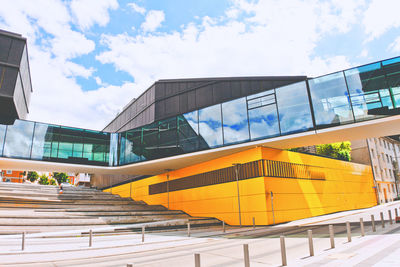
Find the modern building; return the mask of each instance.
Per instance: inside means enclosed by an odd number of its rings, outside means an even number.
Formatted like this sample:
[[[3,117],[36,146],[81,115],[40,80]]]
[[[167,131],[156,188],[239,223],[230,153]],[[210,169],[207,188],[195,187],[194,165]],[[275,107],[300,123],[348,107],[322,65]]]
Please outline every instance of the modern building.
[[[372,167],[375,181],[375,184],[379,199],[379,203],[383,203],[391,201],[399,197],[399,185],[398,181],[399,173],[400,143],[397,137],[381,137],[379,138],[371,138],[360,140],[356,140],[352,141],[352,161],[355,162],[369,165]]]
[[[280,149],[387,135],[397,135],[400,131],[400,57],[398,57],[314,78],[304,76],[211,78],[195,79],[161,80],[156,82],[138,98],[131,101],[120,114],[101,131],[97,131],[19,120],[10,125],[0,125],[0,167],[5,166],[10,169],[60,171],[92,174],[90,184],[109,191],[173,208],[177,208],[196,215],[213,216],[233,224],[248,224],[251,216],[255,217],[257,224],[280,222],[338,211],[372,206],[377,203],[371,168],[367,166],[284,151]],[[223,195],[220,203],[215,199]]]
[[[28,53],[26,39],[20,35],[13,33],[0,30],[0,115],[0,124],[13,124],[16,119],[25,119],[29,109],[30,98],[32,90],[28,57]]]

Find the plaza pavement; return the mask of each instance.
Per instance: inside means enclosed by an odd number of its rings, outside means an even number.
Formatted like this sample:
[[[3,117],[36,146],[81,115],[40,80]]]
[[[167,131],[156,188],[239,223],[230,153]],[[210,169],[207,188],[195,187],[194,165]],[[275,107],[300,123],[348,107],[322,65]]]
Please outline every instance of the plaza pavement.
[[[400,208],[400,202],[393,202],[367,209],[342,212],[300,220],[273,226],[251,228],[253,227],[228,227],[226,233],[222,233],[222,227],[192,229],[191,237],[187,237],[187,230],[146,233],[144,243],[140,233],[99,233],[94,235],[92,248],[88,246],[89,239],[87,235],[70,234],[65,237],[52,236],[47,238],[45,232],[41,236],[31,237],[27,235],[25,250],[21,252],[21,236],[0,236],[0,266],[126,266],[129,262],[135,266],[194,266],[194,254],[199,252],[202,266],[244,266],[243,253],[243,244],[249,244],[250,266],[281,266],[280,241],[278,237],[281,233],[286,236],[285,240],[288,266],[400,266],[400,224],[389,224],[387,211],[391,209],[394,220],[394,208]],[[309,257],[308,240],[305,233],[307,229],[312,229],[315,234],[314,242],[315,256]],[[328,234],[328,224],[334,224],[336,234],[335,239],[336,248],[331,249]],[[344,225],[346,221],[352,222],[352,242],[347,241]],[[364,218],[366,235],[361,238],[358,226],[360,217]],[[377,232],[372,232],[372,228],[369,222],[371,213],[375,215]],[[380,212],[384,212],[385,220],[385,229],[380,224]]]

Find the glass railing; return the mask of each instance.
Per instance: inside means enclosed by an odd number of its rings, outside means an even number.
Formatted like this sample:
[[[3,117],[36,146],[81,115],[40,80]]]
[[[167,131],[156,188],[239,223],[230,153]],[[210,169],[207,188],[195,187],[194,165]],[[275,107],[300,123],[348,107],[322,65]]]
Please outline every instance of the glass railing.
[[[0,156],[4,157],[105,166],[117,166],[172,156],[213,148],[324,128],[399,114],[400,100],[400,57],[399,57],[315,78],[255,94],[190,112],[120,133],[108,133],[20,120],[9,126],[0,125]]]

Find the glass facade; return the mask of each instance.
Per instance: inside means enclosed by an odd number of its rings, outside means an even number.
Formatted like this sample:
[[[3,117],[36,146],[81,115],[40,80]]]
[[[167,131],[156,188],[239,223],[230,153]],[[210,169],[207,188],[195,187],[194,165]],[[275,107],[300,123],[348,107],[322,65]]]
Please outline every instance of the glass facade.
[[[232,144],[250,140],[249,139],[249,126],[247,110],[246,103],[246,98],[240,98],[235,100],[224,103],[222,103],[223,125],[224,145]]]
[[[313,128],[312,118],[308,96],[306,82],[297,83],[276,89],[276,95],[279,118],[280,127],[281,135],[295,133],[299,132],[306,131]]]
[[[341,125],[355,121],[354,120],[348,92],[343,72],[336,73],[309,80],[309,84],[315,117],[316,127],[321,128],[328,127],[334,125]]]
[[[315,78],[240,98],[162,120],[140,127],[120,133],[110,133],[18,120],[11,126],[0,125],[0,156],[5,157],[82,164],[109,166],[116,166],[171,156],[239,143],[285,135],[400,114],[400,58],[395,58]]]

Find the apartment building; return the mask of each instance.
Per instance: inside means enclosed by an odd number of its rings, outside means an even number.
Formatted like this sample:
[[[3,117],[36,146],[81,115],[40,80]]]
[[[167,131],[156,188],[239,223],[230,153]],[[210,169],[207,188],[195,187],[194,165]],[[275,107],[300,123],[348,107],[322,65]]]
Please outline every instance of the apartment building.
[[[377,202],[382,203],[392,201],[399,196],[399,186],[398,182],[399,172],[400,148],[400,142],[398,137],[380,137],[378,138],[370,138],[363,140],[355,140],[351,141],[352,145],[352,161],[357,163],[370,164],[373,170],[374,177],[377,194],[379,201]]]

